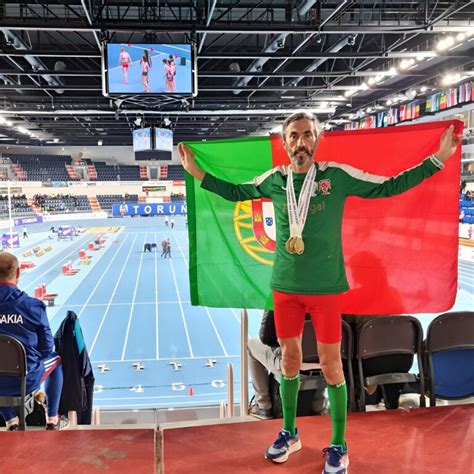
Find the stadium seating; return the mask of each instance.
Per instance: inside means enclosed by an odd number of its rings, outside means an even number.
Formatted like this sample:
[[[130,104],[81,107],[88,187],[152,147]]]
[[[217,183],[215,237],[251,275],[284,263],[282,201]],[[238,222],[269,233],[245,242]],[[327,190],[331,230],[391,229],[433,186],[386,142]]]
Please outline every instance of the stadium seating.
[[[467,199],[465,194],[460,194],[459,199],[459,211],[464,213],[464,217],[460,221],[461,223],[470,224],[474,223],[474,201]]]
[[[139,166],[133,165],[120,165],[118,166],[117,167],[118,173],[121,181],[139,181],[143,179],[145,179],[140,177],[140,171]]]
[[[97,174],[97,181],[114,181],[118,180],[118,174],[116,169],[112,166],[108,165],[104,162],[95,162],[94,164]]]
[[[134,194],[129,194],[124,196],[122,195],[115,194],[113,195],[97,195],[97,199],[99,202],[101,208],[105,211],[111,211],[113,203],[120,203],[124,202],[131,203],[138,203],[138,195]]]
[[[35,195],[34,199],[36,204],[44,211],[52,214],[68,212],[92,212],[87,195],[59,195],[55,196],[41,195]]]
[[[183,193],[177,194],[171,193],[171,194],[170,198],[171,202],[178,202],[185,201],[186,198],[185,197]]]
[[[433,320],[428,327],[427,336],[425,343],[425,359],[428,390],[430,398],[430,406],[436,406],[436,398],[451,400],[467,398],[474,396],[474,366],[472,362],[474,355],[474,312],[458,312],[444,313]]]
[[[140,169],[138,165],[109,165],[104,162],[93,162],[97,173],[97,181],[138,181],[145,180],[148,178],[140,178]]]
[[[30,215],[35,215],[35,213],[31,207],[28,203],[26,197],[22,196],[12,196],[11,200],[12,210],[12,216],[17,217],[22,217]],[[6,195],[0,195],[0,219],[8,219],[8,199]]]
[[[168,175],[167,179],[170,180],[184,180],[184,168],[180,165],[169,165],[168,168]]]
[[[26,174],[24,178],[20,178],[18,179],[29,181],[40,181],[44,182],[59,181],[69,181],[73,180],[66,170],[66,165],[72,165],[72,159],[70,155],[31,155],[9,154],[5,156],[11,159],[12,163],[19,165]]]
[[[366,411],[366,396],[365,391],[362,387],[373,385],[380,385],[387,405],[387,400],[384,386],[394,384],[412,384],[417,386],[417,390],[420,395],[420,406],[425,406],[425,383],[422,359],[423,351],[423,330],[420,321],[412,316],[406,315],[400,316],[394,315],[382,317],[369,318],[359,330],[356,354],[359,378],[358,402],[360,411]],[[400,371],[400,369],[388,369],[388,361],[385,367],[367,376],[364,368],[365,362],[375,358],[400,356],[406,356],[410,358],[410,366],[416,356],[419,374],[414,374]]]

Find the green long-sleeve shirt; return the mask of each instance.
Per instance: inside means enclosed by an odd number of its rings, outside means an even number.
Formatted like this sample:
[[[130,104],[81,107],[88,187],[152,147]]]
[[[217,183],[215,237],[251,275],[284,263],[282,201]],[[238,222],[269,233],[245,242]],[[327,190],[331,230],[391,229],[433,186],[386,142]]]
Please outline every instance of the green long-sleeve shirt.
[[[201,187],[217,194],[230,201],[242,201],[264,197],[273,200],[276,225],[276,251],[270,288],[287,293],[314,294],[332,294],[346,291],[349,287],[346,276],[342,248],[341,234],[342,220],[345,201],[347,196],[356,196],[364,198],[376,198],[387,197],[399,194],[417,185],[444,167],[444,166],[433,154],[418,165],[405,171],[394,177],[375,176],[347,165],[329,162],[316,163],[317,170],[306,222],[302,236],[305,243],[305,249],[302,255],[288,253],[284,246],[290,236],[286,192],[288,166],[275,167],[249,183],[233,184],[215,177],[207,173],[202,182]],[[293,173],[295,195],[298,200],[306,173]]]

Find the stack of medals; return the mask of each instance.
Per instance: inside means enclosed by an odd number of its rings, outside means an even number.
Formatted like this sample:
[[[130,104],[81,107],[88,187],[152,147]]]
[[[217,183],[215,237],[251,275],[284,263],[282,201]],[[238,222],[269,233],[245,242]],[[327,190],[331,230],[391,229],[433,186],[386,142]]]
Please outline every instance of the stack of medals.
[[[316,176],[316,167],[313,165],[306,175],[297,204],[293,182],[293,173],[291,167],[289,167],[286,192],[287,196],[288,212],[290,228],[290,236],[285,246],[287,251],[291,254],[296,254],[300,255],[304,253],[305,246],[302,235],[308,212],[310,200],[313,188],[313,184]]]

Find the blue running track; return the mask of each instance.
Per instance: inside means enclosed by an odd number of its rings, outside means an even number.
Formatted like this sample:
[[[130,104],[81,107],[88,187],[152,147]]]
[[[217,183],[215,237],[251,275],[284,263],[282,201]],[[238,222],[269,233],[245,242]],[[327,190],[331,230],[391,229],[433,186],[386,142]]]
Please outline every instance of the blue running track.
[[[175,229],[166,228],[161,218],[91,220],[81,222],[84,228],[92,229],[90,234],[83,234],[72,241],[52,242],[53,250],[38,258],[32,257],[22,259],[35,261],[38,266],[23,273],[20,287],[33,296],[36,285],[45,283],[49,293],[59,293],[55,308],[48,308],[48,315],[54,333],[70,309],[79,315],[86,343],[93,362],[96,380],[95,405],[104,408],[176,407],[217,404],[227,398],[226,372],[229,361],[234,365],[235,389],[235,400],[239,401],[240,383],[240,310],[218,309],[191,306],[189,299],[188,260],[188,239],[184,218],[177,217]],[[471,309],[474,298],[473,278],[474,264],[460,261],[460,289],[454,310]],[[78,257],[79,250],[87,247],[100,229],[107,236],[105,247],[98,251],[87,251],[92,258],[89,265],[83,266]],[[24,241],[17,255],[34,245],[48,246],[49,242],[44,224],[28,228],[37,231]],[[260,311],[249,311],[249,332],[252,337],[259,333]],[[161,241],[167,236],[171,239],[171,259],[161,259]],[[69,261],[81,271],[74,276],[63,276],[61,272],[62,265]],[[144,242],[157,242],[158,252],[142,253]],[[418,315],[425,329],[435,315]]]

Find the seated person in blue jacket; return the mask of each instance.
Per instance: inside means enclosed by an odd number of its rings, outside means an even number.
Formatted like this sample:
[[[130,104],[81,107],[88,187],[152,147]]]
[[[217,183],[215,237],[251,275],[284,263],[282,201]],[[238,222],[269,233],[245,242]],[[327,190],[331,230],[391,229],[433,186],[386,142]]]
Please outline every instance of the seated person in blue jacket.
[[[18,259],[12,254],[3,251],[0,255],[0,333],[14,337],[22,343],[25,349],[27,360],[27,375],[26,392],[30,393],[38,389],[43,381],[45,384],[48,412],[46,430],[55,430],[67,428],[68,420],[59,418],[58,411],[63,383],[63,377],[61,359],[54,351],[54,342],[46,312],[46,308],[43,302],[29,296],[18,288],[20,271]],[[7,396],[13,396],[20,395],[20,386],[18,378],[2,375],[0,379],[0,395]],[[0,407],[0,413],[6,421],[7,429],[11,431],[19,430],[19,420],[12,408]]]

